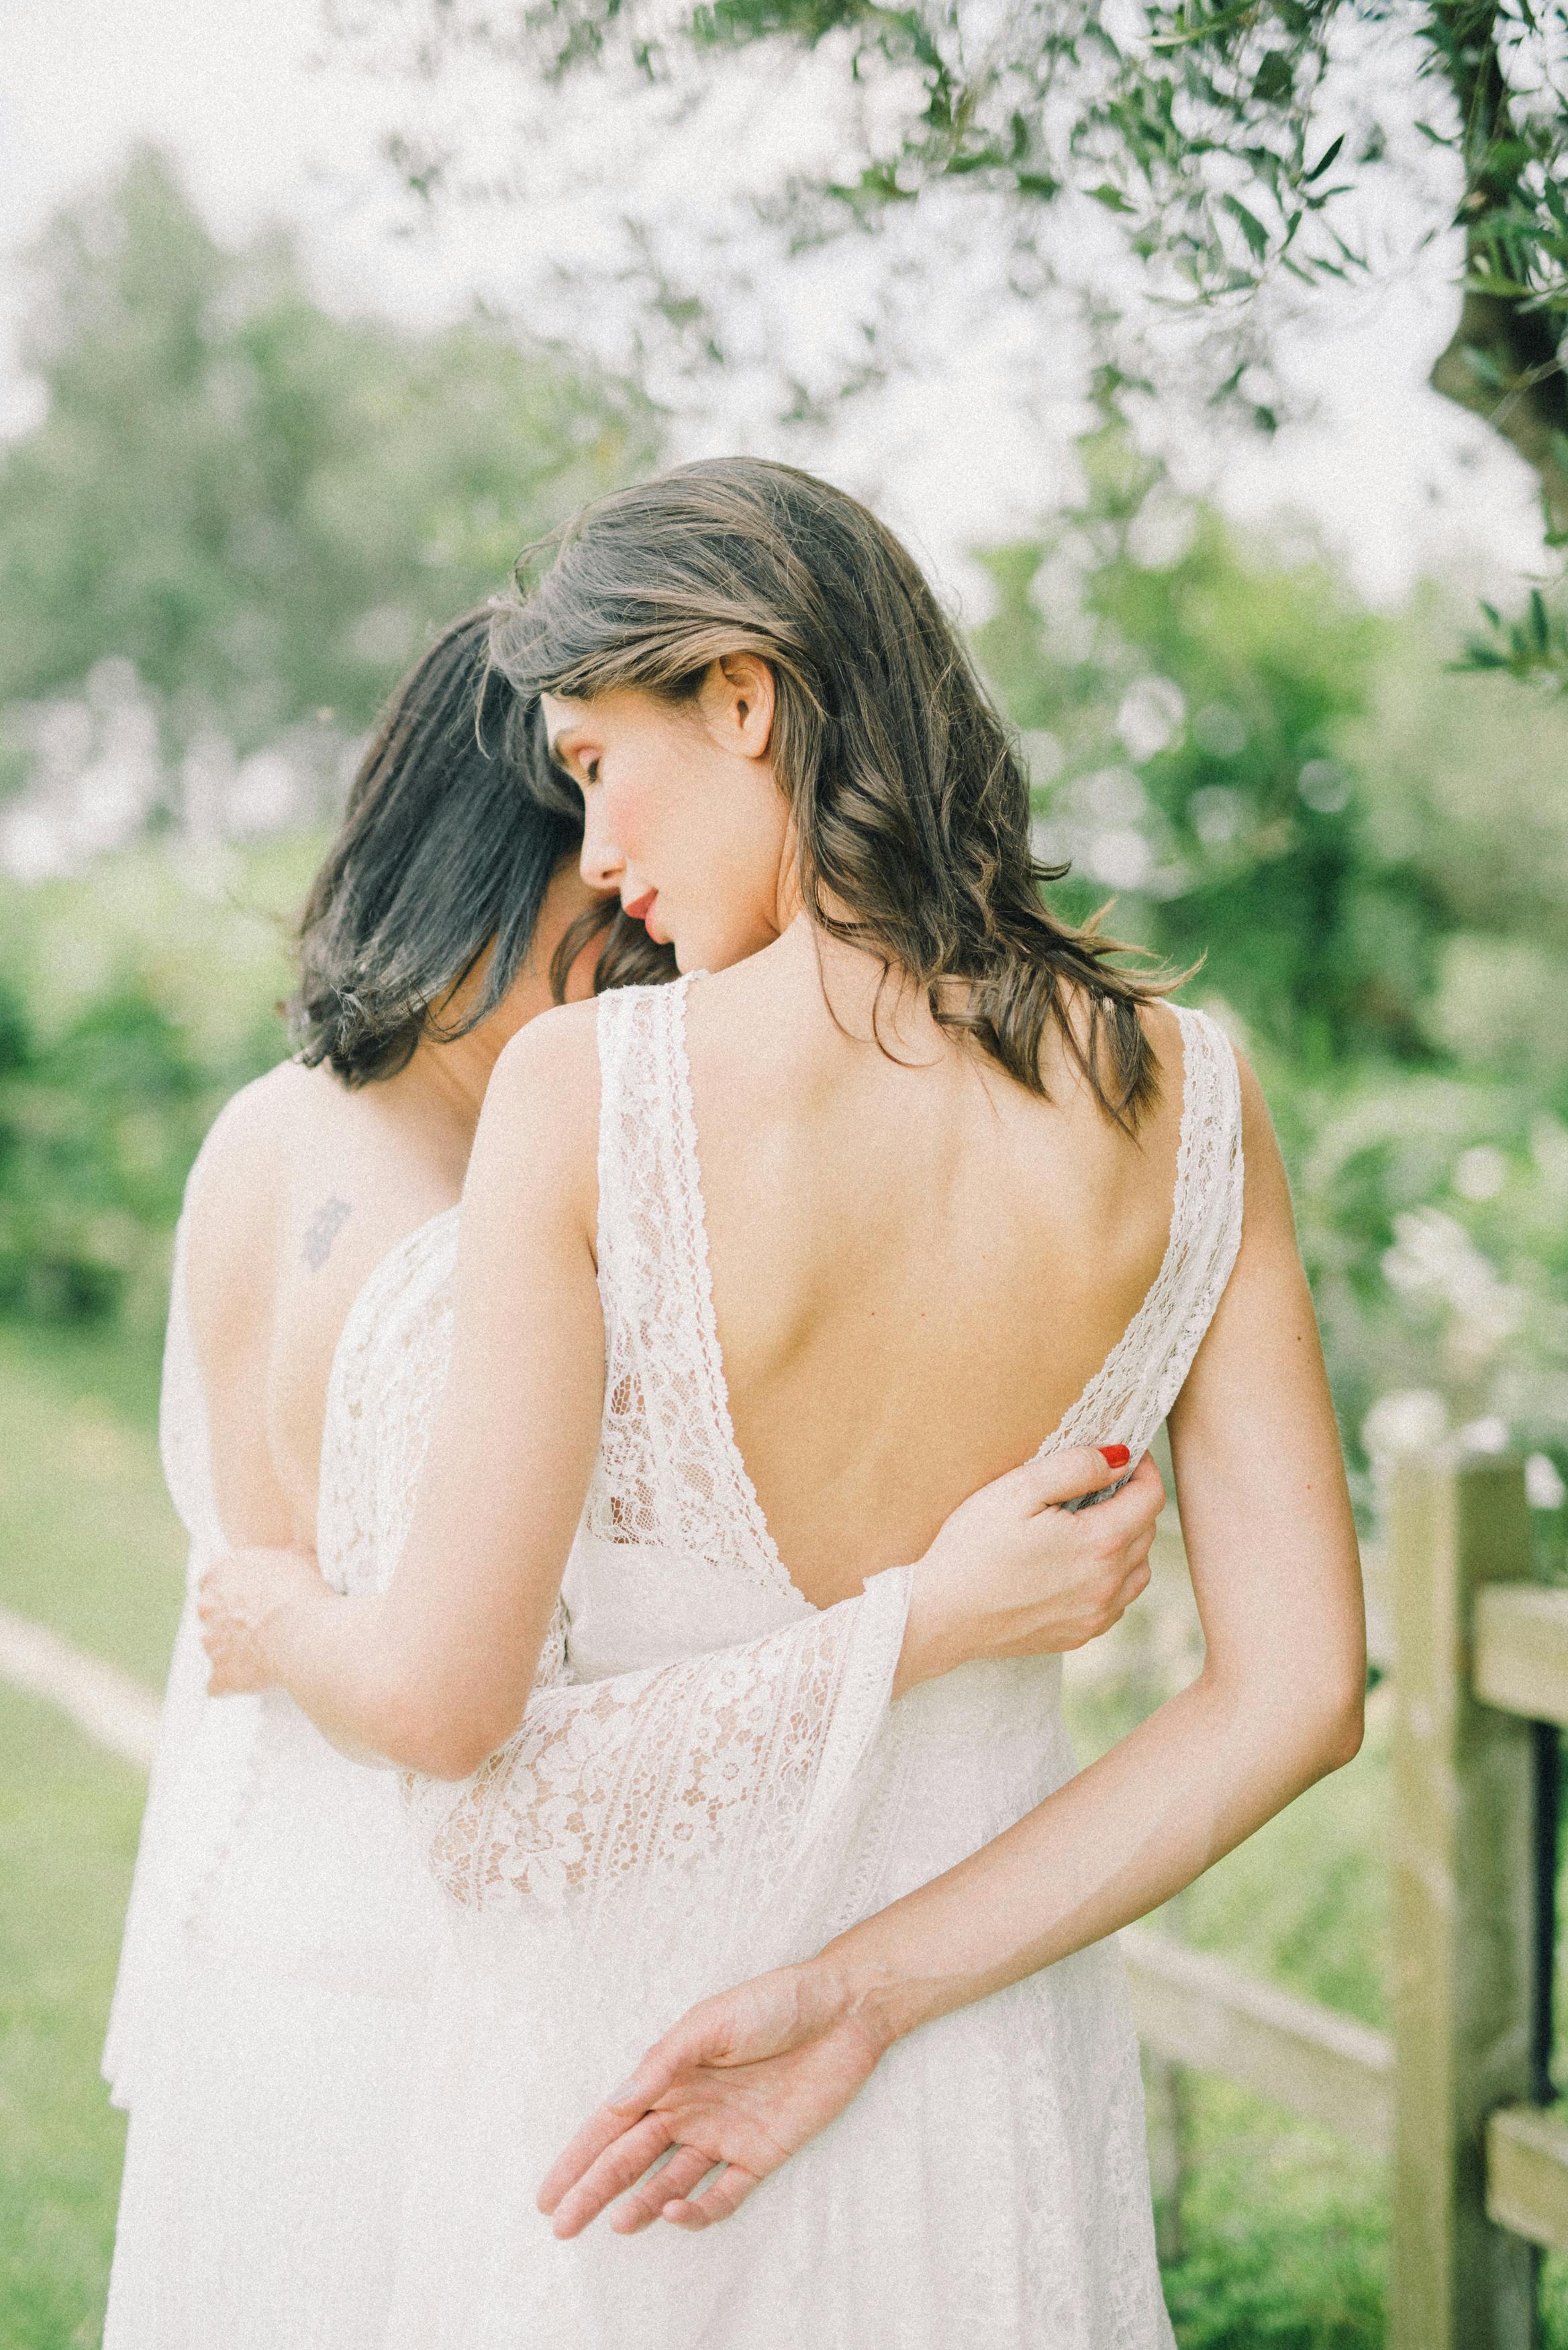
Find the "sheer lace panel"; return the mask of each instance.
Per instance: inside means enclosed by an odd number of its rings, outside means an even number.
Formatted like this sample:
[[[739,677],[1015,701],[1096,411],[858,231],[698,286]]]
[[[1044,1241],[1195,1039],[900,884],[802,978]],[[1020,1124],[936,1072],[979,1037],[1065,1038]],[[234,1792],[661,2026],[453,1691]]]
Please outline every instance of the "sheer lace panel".
[[[454,1206],[409,1234],[373,1271],[352,1306],[339,1340],[329,1383],[317,1512],[318,1553],[326,1579],[343,1592],[386,1590],[407,1540],[433,1423],[450,1363],[459,1211]],[[545,1643],[542,1670],[552,1679],[564,1676],[565,1614],[557,1603]]]
[[[730,1430],[712,1306],[683,1033],[689,976],[670,986],[618,991],[600,997],[599,1280],[606,1330],[607,1385],[600,1448],[588,1499],[587,1524],[602,1540],[650,1544],[729,1565],[803,1607],[806,1605],[783,1571]]]
[[[525,1901],[557,1908],[576,1897],[590,1915],[615,1899],[618,1934],[631,1930],[624,1909],[670,1879],[702,1874],[711,1896],[751,1904],[777,1889],[803,1847],[830,1818],[883,1717],[903,1639],[909,1570],[873,1577],[864,1595],[755,1642],[589,1683],[535,1689],[519,1733],[461,1786],[410,1778],[409,1808],[439,1885],[462,1907],[494,1908]]]
[[[1234,1049],[1212,1018],[1194,1010],[1174,1005],[1184,1044],[1183,1101],[1169,1238],[1162,1264],[1137,1315],[1098,1371],[1040,1450],[1044,1453],[1079,1443],[1127,1442],[1136,1459],[1147,1447],[1176,1399],[1230,1276],[1241,1239],[1243,1184],[1240,1085]]]

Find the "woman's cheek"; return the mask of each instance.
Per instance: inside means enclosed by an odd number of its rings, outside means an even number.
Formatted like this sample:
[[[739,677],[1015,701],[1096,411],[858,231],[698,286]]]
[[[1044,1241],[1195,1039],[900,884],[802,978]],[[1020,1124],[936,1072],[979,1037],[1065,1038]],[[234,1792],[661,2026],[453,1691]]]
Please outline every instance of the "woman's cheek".
[[[648,794],[636,779],[605,783],[602,793],[600,816],[602,832],[608,837],[623,861],[636,868],[643,853],[648,829],[646,805]]]

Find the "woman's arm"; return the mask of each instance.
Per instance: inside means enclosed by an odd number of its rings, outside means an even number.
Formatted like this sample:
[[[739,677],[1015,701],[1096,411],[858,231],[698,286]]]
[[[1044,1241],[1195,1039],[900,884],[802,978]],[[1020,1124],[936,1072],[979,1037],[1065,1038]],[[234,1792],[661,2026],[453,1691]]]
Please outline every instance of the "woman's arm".
[[[370,1750],[414,1769],[462,1778],[508,1737],[523,1716],[588,1482],[599,1433],[604,1344],[592,1246],[596,1205],[597,1065],[591,1005],[552,1014],[532,1024],[503,1053],[486,1097],[465,1187],[456,1273],[452,1357],[402,1558],[384,1597],[335,1596],[300,1562],[290,1572],[278,1554],[265,1588],[254,1571],[229,1591],[220,1569],[202,1594],[208,1637],[245,1648],[255,1685],[283,1685],[337,1743]]]
[[[559,2234],[576,2234],[673,2145],[684,2151],[627,2198],[613,2224],[629,2231],[661,2215],[690,2228],[729,2215],[756,2183],[844,2107],[894,2038],[1090,1944],[1167,1900],[1311,1783],[1354,1755],[1360,1740],[1365,1655],[1358,1556],[1322,1357],[1294,1240],[1284,1174],[1255,1082],[1244,1072],[1245,1228],[1235,1270],[1170,1420],[1178,1492],[1208,1656],[1199,1678],[1105,1756],[972,1857],[839,1938],[811,1962],[759,1978],[691,2011],[564,2153],[540,2194]],[[729,2166],[702,2194],[687,2193],[716,2162]]]
[[[385,1598],[331,1594],[305,1558],[280,1552],[242,1552],[207,1575],[201,1602],[216,1694],[281,1684],[341,1749],[374,1752],[435,1779],[467,1780],[521,1723],[597,1451],[602,1400],[603,1332],[591,1244],[596,1212],[597,1078],[590,1007],[535,1021],[503,1055],[488,1093],[463,1199],[452,1360],[404,1555]],[[956,1510],[913,1575],[902,1646],[889,1661],[890,1695],[973,1657],[1069,1648],[1107,1628],[1142,1588],[1161,1489],[1150,1463],[1112,1501],[1077,1514],[1053,1506],[1103,1484],[1106,1464],[1085,1450],[1025,1465]]]

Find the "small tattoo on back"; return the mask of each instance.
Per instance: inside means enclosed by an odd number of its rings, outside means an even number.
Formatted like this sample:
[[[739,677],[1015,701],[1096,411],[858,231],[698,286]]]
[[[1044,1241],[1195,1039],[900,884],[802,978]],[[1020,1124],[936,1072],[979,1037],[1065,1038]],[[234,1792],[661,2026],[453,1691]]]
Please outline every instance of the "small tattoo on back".
[[[337,1195],[331,1195],[320,1207],[306,1231],[301,1252],[302,1260],[312,1272],[319,1271],[327,1262],[337,1236],[352,1211],[350,1203]]]

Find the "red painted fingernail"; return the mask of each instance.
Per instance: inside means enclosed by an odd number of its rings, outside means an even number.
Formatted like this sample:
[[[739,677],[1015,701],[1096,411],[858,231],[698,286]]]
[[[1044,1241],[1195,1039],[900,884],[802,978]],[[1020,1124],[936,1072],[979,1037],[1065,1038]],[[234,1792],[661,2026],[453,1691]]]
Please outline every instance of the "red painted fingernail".
[[[1098,1448],[1109,1466],[1118,1468],[1126,1465],[1130,1459],[1130,1449],[1124,1444],[1114,1444]]]

